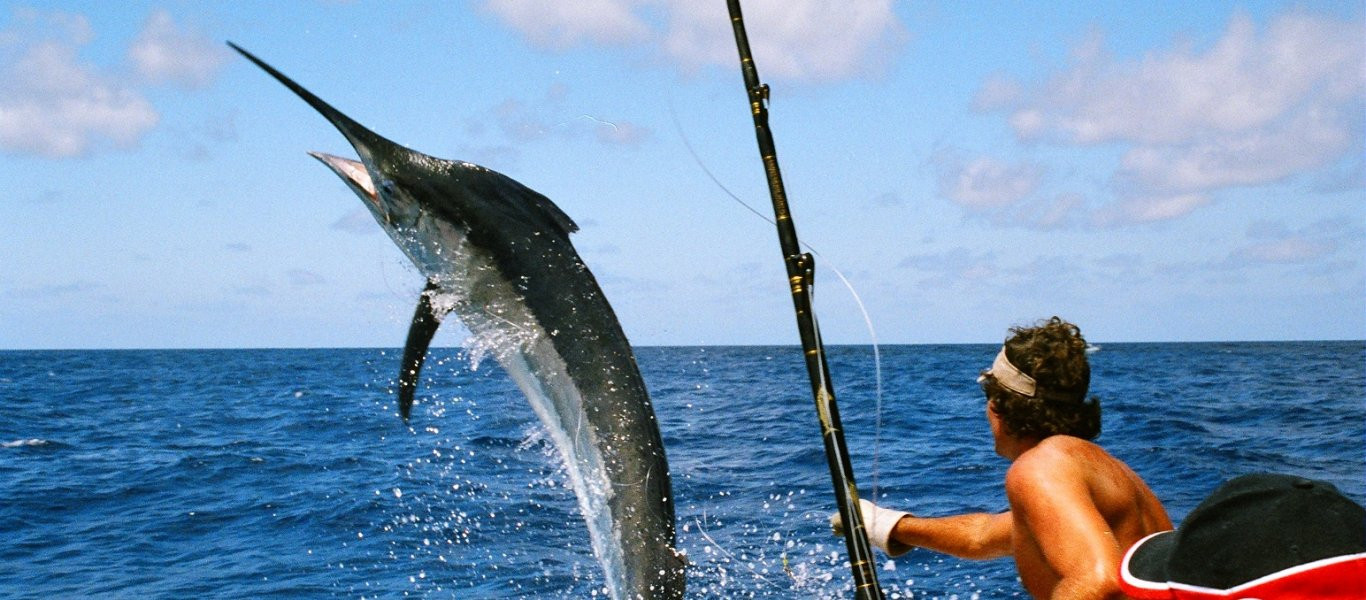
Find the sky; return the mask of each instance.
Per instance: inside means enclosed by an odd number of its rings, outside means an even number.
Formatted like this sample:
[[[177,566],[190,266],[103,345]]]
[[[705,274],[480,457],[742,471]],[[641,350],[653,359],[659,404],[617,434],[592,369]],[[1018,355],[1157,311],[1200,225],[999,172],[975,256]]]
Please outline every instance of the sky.
[[[493,167],[551,198],[582,227],[573,239],[635,345],[796,344],[798,339],[775,229],[757,214],[772,214],[725,3],[688,0],[254,1],[0,2],[0,175],[0,348],[400,347],[423,280],[348,189],[307,151],[355,155],[324,118],[225,45],[243,46],[375,132],[421,152]],[[817,254],[816,306],[826,343],[995,343],[1009,327],[1056,314],[1077,323],[1091,342],[1366,339],[1366,19],[1361,2],[938,2],[751,0],[742,3],[759,75],[771,88],[771,124],[798,234]],[[448,322],[434,344],[458,347],[466,332]]]

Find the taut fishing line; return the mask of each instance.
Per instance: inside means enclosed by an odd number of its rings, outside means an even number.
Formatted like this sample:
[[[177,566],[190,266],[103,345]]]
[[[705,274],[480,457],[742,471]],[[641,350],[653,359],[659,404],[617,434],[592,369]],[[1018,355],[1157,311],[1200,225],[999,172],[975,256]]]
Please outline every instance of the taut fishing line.
[[[875,421],[874,444],[872,463],[872,498],[877,499],[879,488],[878,482],[883,390],[880,350],[876,332],[870,316],[860,296],[851,282],[833,263],[829,263],[829,268],[841,281],[855,302],[862,316],[871,341],[874,355],[875,379]],[[774,220],[745,202],[723,184],[706,165],[691,144],[688,137],[682,128],[671,100],[667,104],[673,124],[685,147],[696,164],[712,182],[730,198],[758,217],[771,225],[775,225]],[[817,257],[824,258],[819,251],[806,242],[799,243]],[[810,293],[814,299],[814,281]]]
[[[755,576],[759,579],[771,585],[776,585],[776,583],[769,579],[757,570],[749,563],[741,560],[729,551],[716,542],[708,533],[700,520],[694,517],[694,522],[702,536],[718,551],[733,562],[744,566]],[[706,514],[704,510],[702,519],[706,519]]]

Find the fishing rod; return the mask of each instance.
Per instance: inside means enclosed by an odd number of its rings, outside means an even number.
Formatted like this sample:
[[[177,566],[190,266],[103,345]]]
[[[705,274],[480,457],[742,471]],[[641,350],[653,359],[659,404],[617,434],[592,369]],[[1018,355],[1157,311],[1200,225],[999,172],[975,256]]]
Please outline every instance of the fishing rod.
[[[801,251],[789,208],[776,156],[776,151],[768,122],[767,102],[770,88],[760,82],[746,35],[739,0],[727,0],[754,123],[759,149],[767,177],[780,245],[792,290],[795,313],[814,399],[823,434],[824,445],[853,574],[855,598],[862,600],[882,600],[884,596],[876,577],[874,559],[859,509],[858,495],[823,346],[813,310],[811,292],[814,276],[814,256]]]

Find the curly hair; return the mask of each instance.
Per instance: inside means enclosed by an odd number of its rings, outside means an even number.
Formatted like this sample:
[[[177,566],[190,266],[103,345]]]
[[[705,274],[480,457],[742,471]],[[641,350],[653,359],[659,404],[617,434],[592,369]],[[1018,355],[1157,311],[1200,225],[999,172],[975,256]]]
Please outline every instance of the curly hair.
[[[1001,420],[1008,432],[1017,436],[1044,438],[1058,433],[1090,440],[1100,433],[1100,402],[1095,396],[1087,398],[1090,380],[1090,371],[1086,353],[1087,344],[1077,326],[1054,316],[1031,327],[1013,326],[1004,346],[1007,359],[1021,371],[1036,380],[1036,392],[1031,398],[1005,388],[988,372],[983,373],[982,385],[987,394],[992,409]]]

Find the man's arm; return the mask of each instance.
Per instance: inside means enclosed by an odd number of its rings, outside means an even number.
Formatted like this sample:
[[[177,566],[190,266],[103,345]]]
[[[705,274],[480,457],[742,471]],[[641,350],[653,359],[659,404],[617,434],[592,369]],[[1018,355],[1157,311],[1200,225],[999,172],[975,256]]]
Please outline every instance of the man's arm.
[[[904,544],[921,547],[967,559],[990,559],[1008,556],[1011,552],[1012,519],[1010,511],[998,514],[976,513],[942,517],[925,517],[907,516],[900,519],[892,531],[892,538]]]
[[[1071,461],[1041,453],[1016,462],[1007,474],[1006,490],[1014,518],[1013,526],[1024,545],[1032,546],[1057,577],[1057,583],[1048,596],[1051,600],[1123,599],[1116,577],[1121,550],[1106,521],[1095,506],[1084,476]],[[1017,564],[1022,570],[1028,567],[1017,557]]]

